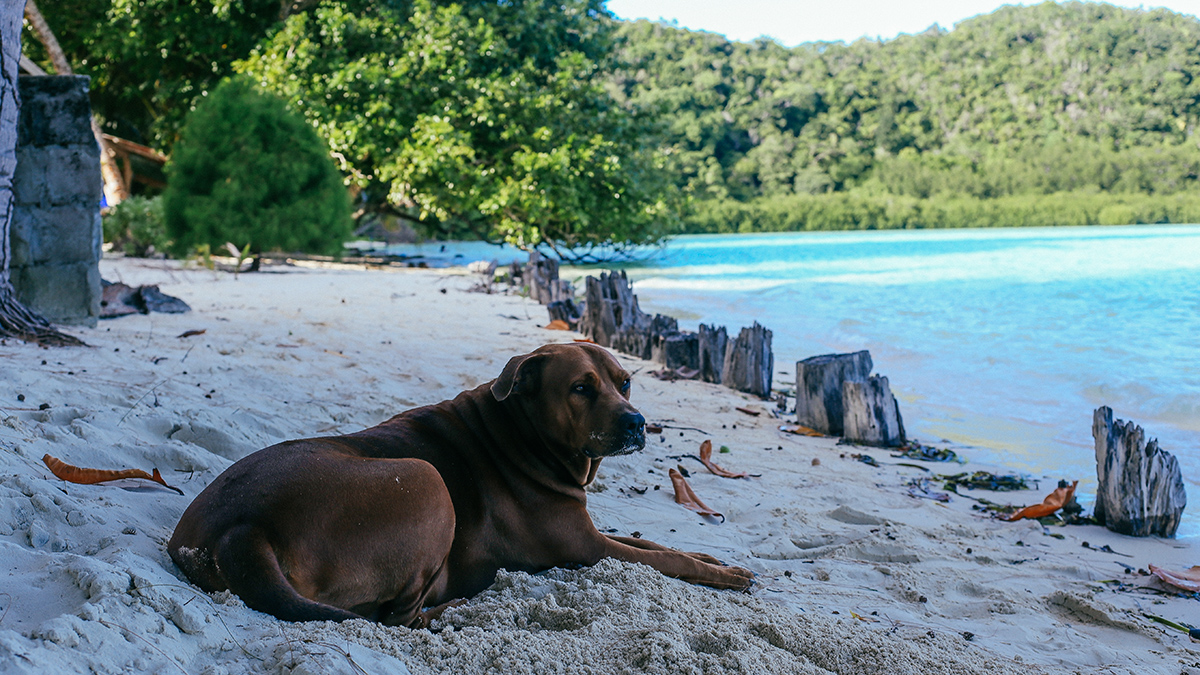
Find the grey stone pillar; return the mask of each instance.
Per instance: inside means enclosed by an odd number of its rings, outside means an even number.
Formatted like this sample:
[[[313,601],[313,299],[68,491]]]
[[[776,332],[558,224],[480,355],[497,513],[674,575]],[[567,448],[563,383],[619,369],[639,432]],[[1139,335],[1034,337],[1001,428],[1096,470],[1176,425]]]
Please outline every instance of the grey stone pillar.
[[[101,256],[102,228],[99,209],[102,195],[99,149],[91,128],[91,114],[88,96],[89,78],[82,76],[25,76],[18,78],[21,103],[13,189],[14,211],[10,235],[12,281],[20,301],[53,323],[95,325],[100,312],[101,284],[98,264]]]

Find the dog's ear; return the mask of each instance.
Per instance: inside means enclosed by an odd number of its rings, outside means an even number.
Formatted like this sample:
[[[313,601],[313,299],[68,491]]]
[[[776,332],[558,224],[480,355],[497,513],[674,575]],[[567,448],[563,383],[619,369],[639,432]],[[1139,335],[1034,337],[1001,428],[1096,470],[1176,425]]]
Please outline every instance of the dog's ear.
[[[545,354],[527,354],[514,357],[508,362],[501,374],[491,385],[491,392],[497,401],[502,401],[514,394],[528,395],[535,394],[539,388],[542,365],[545,359]]]

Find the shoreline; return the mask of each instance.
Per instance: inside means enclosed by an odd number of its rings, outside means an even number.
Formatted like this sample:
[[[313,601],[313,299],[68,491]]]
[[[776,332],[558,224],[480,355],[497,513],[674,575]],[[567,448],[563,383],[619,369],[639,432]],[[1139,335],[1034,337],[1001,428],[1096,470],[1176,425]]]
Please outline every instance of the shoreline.
[[[963,497],[944,504],[907,495],[908,481],[925,476],[878,451],[780,433],[764,401],[701,382],[661,382],[645,376],[653,364],[617,355],[636,376],[632,401],[650,421],[688,429],[666,429],[639,454],[606,460],[588,497],[595,525],[686,550],[703,551],[757,572],[760,582],[751,596],[689,586],[635,566],[607,563],[586,570],[502,575],[494,589],[447,613],[448,629],[436,634],[355,622],[337,625],[285,624],[242,607],[236,598],[206,596],[185,584],[163,547],[186,503],[236,458],[282,439],[356,431],[409,407],[434,403],[495,377],[509,357],[576,334],[544,330],[545,308],[519,297],[465,292],[472,280],[459,271],[365,270],[333,265],[233,276],[134,260],[104,260],[104,278],[130,284],[155,283],[194,306],[190,314],[131,316],[76,331],[93,348],[50,351],[10,341],[0,349],[0,515],[0,547],[13,566],[0,591],[0,662],[18,672],[150,669],[196,672],[350,672],[349,660],[371,672],[405,667],[411,672],[562,672],[672,672],[693,667],[710,672],[872,672],[873,666],[911,673],[1025,672],[1200,673],[1200,653],[1186,636],[1145,618],[1144,613],[1200,625],[1200,601],[1139,590],[1162,586],[1135,571],[1149,564],[1184,570],[1196,562],[1191,541],[1128,538],[1094,526],[1047,527],[982,518]],[[186,498],[151,485],[66,485],[51,477],[39,460],[46,452],[81,467],[158,469]],[[684,463],[695,492],[728,519],[720,525],[673,504],[667,470]],[[763,475],[746,481],[717,478],[688,458],[705,438],[732,450],[714,457],[725,468]],[[973,494],[999,502],[1038,503],[1053,487],[1044,483],[1039,491]],[[996,468],[972,463],[928,466],[934,474]],[[870,467],[849,455],[871,453],[884,466]],[[746,406],[765,411],[755,418],[734,410]]]

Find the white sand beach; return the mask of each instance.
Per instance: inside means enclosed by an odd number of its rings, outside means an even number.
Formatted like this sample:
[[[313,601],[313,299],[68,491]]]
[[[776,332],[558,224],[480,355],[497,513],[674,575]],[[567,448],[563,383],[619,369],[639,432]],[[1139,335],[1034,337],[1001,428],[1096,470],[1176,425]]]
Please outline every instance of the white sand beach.
[[[973,509],[974,500],[954,495],[948,504],[908,495],[908,481],[928,474],[882,451],[782,433],[767,403],[715,385],[692,381],[662,382],[645,375],[655,364],[617,356],[635,375],[632,400],[648,420],[667,426],[638,454],[606,460],[588,497],[596,527],[718,557],[756,572],[759,584],[748,594],[691,586],[641,566],[606,561],[592,568],[499,574],[493,588],[445,614],[437,632],[386,627],[368,622],[290,624],[248,609],[228,593],[210,597],[185,581],[164,547],[190,500],[237,458],[284,439],[353,432],[414,406],[436,403],[497,376],[510,356],[579,335],[544,329],[546,309],[521,297],[467,292],[474,280],[460,271],[372,270],[343,266],[274,268],[238,277],[153,261],[104,260],[103,277],[132,285],[154,283],[193,306],[191,313],[134,315],[75,331],[91,348],[44,349],[10,340],[0,346],[0,627],[0,673],[292,673],[837,673],[842,674],[1041,673],[1200,674],[1200,645],[1146,615],[1200,626],[1200,602],[1138,572],[1151,563],[1178,570],[1200,563],[1191,541],[1128,538],[1094,526],[1044,527],[1035,521],[1003,522]],[[76,486],[56,479],[41,461],[45,453],[83,467],[158,469],[185,497],[145,481]],[[680,463],[691,472],[690,485],[725,521],[702,517],[674,503],[667,471]],[[761,475],[750,479],[721,479],[690,458],[705,438],[731,451],[713,456],[724,468]],[[1057,475],[1030,492],[965,494],[1021,504],[1037,503],[1054,488]],[[802,354],[775,354],[779,382],[788,383]],[[933,474],[998,468],[927,464]],[[882,465],[871,467],[850,457],[865,451]],[[763,410],[754,418],[735,407]]]

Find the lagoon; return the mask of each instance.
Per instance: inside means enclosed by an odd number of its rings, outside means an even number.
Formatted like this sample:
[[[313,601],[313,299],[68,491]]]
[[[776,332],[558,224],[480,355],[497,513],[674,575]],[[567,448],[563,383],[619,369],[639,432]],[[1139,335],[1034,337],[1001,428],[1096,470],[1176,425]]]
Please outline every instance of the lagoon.
[[[644,309],[681,315],[688,329],[700,322],[726,325],[733,331],[756,320],[774,330],[777,380],[794,381],[794,362],[812,355],[870,349],[878,373],[887,375],[899,400],[909,435],[926,442],[950,441],[971,458],[1053,478],[1079,479],[1085,495],[1095,490],[1095,464],[1091,433],[1092,410],[1102,404],[1112,407],[1117,417],[1134,420],[1180,460],[1193,504],[1186,512],[1180,535],[1200,535],[1200,283],[1200,226],[1130,226],[817,233],[678,237],[649,264],[628,269]]]
[[[1095,463],[1091,432],[1092,411],[1101,404],[1112,407],[1117,418],[1134,420],[1181,462],[1192,504],[1185,512],[1180,536],[1200,534],[1200,226],[1130,226],[844,232],[680,236],[644,263],[626,266],[644,310],[679,316],[682,328],[694,330],[699,322],[727,326],[732,333],[756,320],[773,330],[777,382],[794,383],[794,361],[818,354],[870,349],[877,373],[887,375],[900,403],[908,434],[926,443],[948,443],[970,458],[1052,479],[1080,479],[1081,501],[1087,502],[1095,487]],[[493,257],[497,250],[467,248],[467,258]]]

